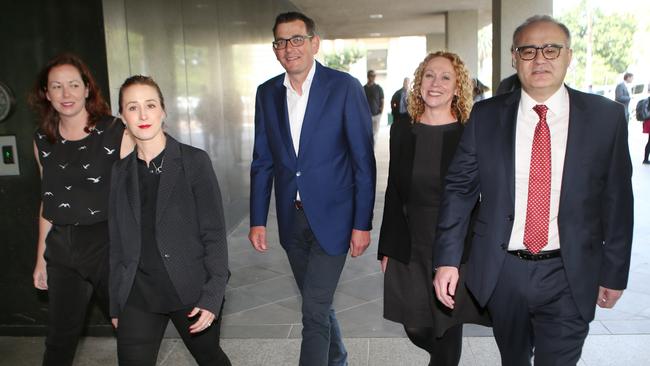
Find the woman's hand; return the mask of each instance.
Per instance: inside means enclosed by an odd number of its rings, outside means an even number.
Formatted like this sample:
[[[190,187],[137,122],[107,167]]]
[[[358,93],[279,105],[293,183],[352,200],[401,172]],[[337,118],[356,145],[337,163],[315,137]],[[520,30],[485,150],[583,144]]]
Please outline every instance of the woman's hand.
[[[111,322],[114,328],[117,329],[118,327],[118,318],[111,318]]]
[[[191,318],[195,316],[200,313],[200,315],[196,322],[190,326],[189,331],[191,333],[198,333],[203,331],[210,327],[212,323],[216,316],[211,312],[207,310],[199,308],[200,307],[196,307],[188,314],[188,318]]]
[[[383,256],[381,260],[380,261],[381,270],[384,274],[386,271],[386,270],[388,262],[388,256]]]
[[[46,262],[44,258],[41,257],[37,259],[33,274],[34,287],[40,290],[48,290],[47,277]]]

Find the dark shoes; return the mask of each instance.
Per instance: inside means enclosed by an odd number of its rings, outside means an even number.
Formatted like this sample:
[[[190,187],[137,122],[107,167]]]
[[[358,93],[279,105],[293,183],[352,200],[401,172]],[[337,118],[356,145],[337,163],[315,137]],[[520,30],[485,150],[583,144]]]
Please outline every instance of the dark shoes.
[[[644,164],[650,164],[650,161],[649,160],[645,160],[641,163]]]

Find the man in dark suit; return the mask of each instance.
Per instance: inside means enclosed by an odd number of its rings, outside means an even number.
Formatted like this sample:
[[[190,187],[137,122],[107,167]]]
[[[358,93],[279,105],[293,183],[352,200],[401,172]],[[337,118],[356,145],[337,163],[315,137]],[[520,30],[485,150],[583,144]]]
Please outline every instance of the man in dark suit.
[[[625,117],[627,122],[629,119],[629,104],[631,99],[628,88],[628,85],[632,83],[633,79],[633,74],[628,72],[624,73],[624,81],[618,84],[615,89],[615,101],[616,101],[624,105],[625,109]]]
[[[404,121],[410,121],[410,117],[408,113],[408,89],[410,81],[409,78],[404,78],[403,87],[396,91],[393,95],[391,99],[391,113],[393,117],[393,123],[398,123]]]
[[[527,20],[514,31],[512,56],[523,89],[486,100],[475,105],[446,178],[446,186],[440,214],[434,259],[436,296],[446,306],[453,308],[460,260],[469,217],[477,197],[481,198],[467,270],[466,285],[482,306],[486,305],[492,316],[494,335],[500,351],[503,365],[529,365],[534,351],[535,365],[574,365],[578,362],[590,322],[594,317],[595,305],[610,309],[620,297],[627,283],[631,250],[633,220],[632,171],[627,141],[627,129],[621,105],[600,96],[579,92],[564,86],[563,81],[571,60],[570,33],[566,27],[549,16],[535,16]]]
[[[251,175],[250,228],[249,239],[256,250],[264,252],[268,247],[265,229],[272,186],[274,186],[280,241],[286,252],[302,297],[303,326],[300,365],[347,365],[347,355],[332,305],[333,297],[348,251],[355,257],[361,255],[369,244],[375,193],[376,170],[372,142],[371,116],[361,84],[348,74],[324,67],[315,61],[314,56],[318,51],[320,38],[316,35],[314,21],[299,12],[279,14],[275,21],[273,46],[276,57],[286,72],[260,85],[257,92],[255,120],[255,139]]]

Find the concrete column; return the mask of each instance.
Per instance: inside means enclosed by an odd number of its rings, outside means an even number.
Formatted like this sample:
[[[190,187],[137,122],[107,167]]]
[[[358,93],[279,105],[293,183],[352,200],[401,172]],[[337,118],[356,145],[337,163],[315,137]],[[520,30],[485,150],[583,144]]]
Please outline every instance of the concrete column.
[[[451,11],[447,13],[446,32],[448,50],[459,55],[469,69],[471,76],[475,77],[478,73],[478,10],[467,10],[465,11]]]
[[[427,52],[434,52],[439,50],[443,50],[447,49],[446,38],[445,33],[431,33],[426,35],[426,46]]]
[[[493,90],[496,90],[500,80],[516,72],[512,67],[511,56],[512,36],[515,29],[528,18],[537,14],[542,14],[553,15],[553,0],[492,0],[493,32]]]

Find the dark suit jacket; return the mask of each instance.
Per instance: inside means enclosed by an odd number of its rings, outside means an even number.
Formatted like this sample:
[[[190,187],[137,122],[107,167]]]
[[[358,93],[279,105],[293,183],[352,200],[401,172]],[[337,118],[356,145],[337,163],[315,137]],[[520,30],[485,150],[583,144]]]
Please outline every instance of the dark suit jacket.
[[[370,113],[364,92],[359,82],[348,74],[328,68],[317,63],[300,136],[299,153],[296,157],[291,136],[287,108],[286,89],[283,84],[284,74],[278,75],[259,86],[257,91],[255,121],[255,141],[251,169],[250,226],[266,226],[271,190],[274,185],[280,240],[283,245],[289,240],[295,211],[294,202],[298,190],[311,228],[321,247],[330,255],[340,255],[348,251],[352,229],[371,230],[375,191],[376,174]]]
[[[406,122],[410,121],[410,116],[406,113],[400,113],[400,105],[402,96],[405,91],[402,87],[393,94],[391,100],[391,115],[392,113],[394,123],[397,122],[402,121]]]
[[[412,131],[413,123],[400,121],[392,124],[390,132],[390,155],[388,181],[385,197],[385,203],[379,241],[378,259],[386,256],[396,259],[406,264],[410,262],[411,250],[410,234],[405,206],[409,201],[409,197],[413,167],[416,139]],[[441,178],[444,176],[455,152],[461,135],[459,131],[448,131],[443,141],[441,163]]]
[[[598,285],[613,289],[624,289],[627,283],[631,250],[633,219],[632,171],[627,140],[627,128],[622,108],[619,104],[597,95],[587,94],[568,88],[570,103],[569,127],[563,174],[558,220],[561,254],[570,289],[583,318],[589,322],[594,316]],[[467,285],[482,305],[486,304],[496,285],[511,234],[514,217],[514,153],[516,120],[521,91],[517,91],[480,102],[475,105],[446,178],[446,187],[439,218],[434,266],[459,266],[469,215],[477,197],[481,195],[481,205],[475,227],[472,247],[467,270]]]
[[[209,156],[204,151],[178,142],[170,136],[167,137],[163,172],[160,177],[156,208],[156,238],[160,253],[170,278],[183,304],[204,308],[218,316],[223,300],[227,280],[229,276],[226,234],[220,190]],[[117,318],[125,304],[132,287],[140,259],[141,248],[140,235],[140,204],[136,151],[114,164],[112,174],[109,209],[110,251],[110,315]]]

